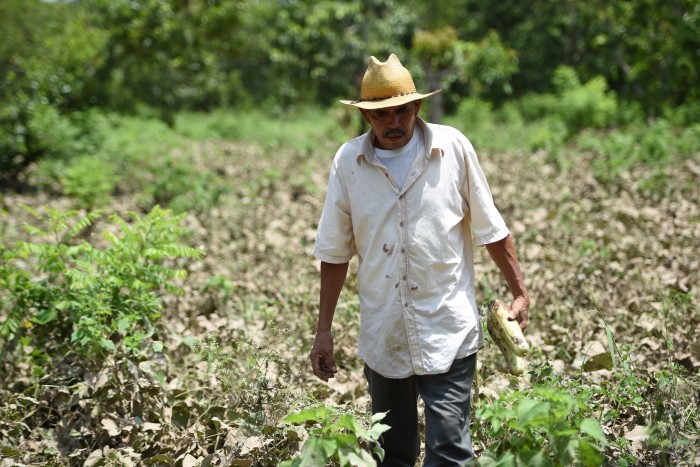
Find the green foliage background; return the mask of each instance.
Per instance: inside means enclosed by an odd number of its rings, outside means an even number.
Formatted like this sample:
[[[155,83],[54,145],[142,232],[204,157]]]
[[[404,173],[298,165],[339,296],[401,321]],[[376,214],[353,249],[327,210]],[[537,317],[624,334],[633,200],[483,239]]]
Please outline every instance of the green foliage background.
[[[384,58],[394,51],[413,72],[420,88],[439,87],[449,91],[435,98],[429,116],[435,121],[455,112],[463,98],[475,97],[495,105],[535,93],[563,92],[560,69],[566,66],[571,76],[637,107],[639,116],[661,116],[668,107],[685,106],[688,120],[697,121],[700,114],[697,58],[700,48],[700,8],[693,0],[623,2],[539,0],[527,3],[472,0],[430,2],[383,0],[314,1],[308,0],[135,0],[75,0],[71,1],[5,0],[0,6],[0,156],[3,179],[13,179],[32,162],[46,156],[62,158],[89,153],[94,120],[83,112],[96,108],[133,114],[149,109],[172,127],[177,111],[221,108],[277,108],[300,104],[331,105],[339,98],[356,97],[369,54]],[[591,116],[597,126],[609,124],[609,114]],[[568,126],[586,123],[569,121]]]

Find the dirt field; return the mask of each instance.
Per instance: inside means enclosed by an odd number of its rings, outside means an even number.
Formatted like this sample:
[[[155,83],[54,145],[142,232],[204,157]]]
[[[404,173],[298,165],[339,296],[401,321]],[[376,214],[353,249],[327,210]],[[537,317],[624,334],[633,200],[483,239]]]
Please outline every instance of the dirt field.
[[[367,410],[365,384],[355,350],[358,311],[353,264],[336,316],[334,328],[339,375],[328,386],[312,377],[307,357],[316,321],[319,265],[311,254],[333,148],[313,153],[222,141],[197,142],[183,149],[200,170],[219,174],[232,188],[208,211],[186,216],[193,233],[191,244],[206,250],[206,258],[190,263],[185,295],[169,301],[163,324],[168,359],[152,362],[165,376],[149,403],[154,425],[140,436],[143,443],[156,443],[170,460],[200,459],[217,452],[234,465],[268,465],[281,452],[291,449],[291,441],[270,430],[284,414],[315,401],[342,405],[360,415]],[[669,183],[647,188],[643,181],[652,175],[644,167],[604,183],[595,178],[591,169],[592,155],[562,154],[569,163],[563,167],[545,154],[478,154],[498,206],[513,233],[532,300],[530,326],[525,333],[534,349],[529,359],[531,374],[515,379],[498,372],[500,356],[490,343],[479,355],[479,395],[484,405],[505,388],[525,388],[541,380],[545,365],[562,381],[575,380],[577,385],[619,382],[609,364],[585,366],[596,355],[609,353],[608,327],[617,349],[616,366],[624,359],[648,385],[638,390],[643,400],[634,410],[616,400],[614,386],[605,395],[616,414],[607,421],[600,412],[604,432],[613,439],[625,438],[630,442],[609,452],[610,457],[631,452],[643,466],[660,462],[639,429],[650,421],[658,397],[654,374],[674,363],[697,378],[700,365],[698,290],[700,274],[700,159],[691,159],[665,168]],[[67,455],[72,452],[91,453],[108,431],[99,412],[83,423],[83,434],[91,443],[58,442],[58,435],[47,441],[46,432],[60,433],[62,425],[30,425],[18,438],[31,453],[48,447]],[[9,213],[2,227],[4,239],[22,238],[18,223],[28,217],[18,206],[69,206],[68,200],[40,193],[28,194],[4,193],[2,207]],[[666,397],[669,416],[698,428],[699,385],[678,383]],[[477,253],[477,298],[481,304],[492,298],[508,299],[507,287],[483,249]],[[670,453],[682,465],[699,465],[698,432],[682,432],[692,445]],[[112,449],[135,462],[146,456],[127,449],[135,435],[113,429]],[[146,393],[114,382],[105,384],[133,402]],[[130,196],[116,197],[111,209],[120,211],[136,208]],[[110,411],[108,404],[96,404],[94,396],[82,409]],[[126,403],[114,412],[131,413]],[[218,344],[215,353],[205,342]],[[48,391],[36,399],[48,400]],[[477,449],[485,448],[477,436]]]

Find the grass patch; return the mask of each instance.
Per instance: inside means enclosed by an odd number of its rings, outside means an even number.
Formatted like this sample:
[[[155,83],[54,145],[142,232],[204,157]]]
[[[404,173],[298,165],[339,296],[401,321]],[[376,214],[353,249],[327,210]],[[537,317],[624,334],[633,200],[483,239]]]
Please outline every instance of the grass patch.
[[[329,110],[309,107],[279,112],[267,112],[255,109],[240,111],[233,109],[223,109],[208,113],[179,113],[176,119],[175,130],[178,134],[194,140],[215,139],[226,139],[259,144],[266,148],[282,147],[299,151],[309,151],[319,147],[337,146],[346,140],[351,134],[334,118],[329,118]]]

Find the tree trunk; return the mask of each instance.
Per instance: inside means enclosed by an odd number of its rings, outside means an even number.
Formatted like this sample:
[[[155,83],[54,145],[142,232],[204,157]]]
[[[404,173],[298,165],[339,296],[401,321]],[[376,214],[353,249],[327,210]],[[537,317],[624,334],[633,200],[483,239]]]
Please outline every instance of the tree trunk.
[[[443,115],[444,108],[443,97],[442,93],[438,93],[430,98],[430,101],[428,107],[428,118],[431,123],[440,123]],[[428,83],[428,93],[441,88],[440,87],[443,73],[439,71],[434,70],[427,59],[423,61],[423,65]]]

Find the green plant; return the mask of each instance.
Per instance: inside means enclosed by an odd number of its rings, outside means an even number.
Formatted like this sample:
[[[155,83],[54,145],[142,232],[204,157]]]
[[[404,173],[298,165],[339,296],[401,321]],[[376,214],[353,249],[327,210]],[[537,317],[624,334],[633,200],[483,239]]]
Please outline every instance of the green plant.
[[[678,290],[671,290],[660,293],[661,311],[663,321],[664,349],[667,353],[667,364],[650,377],[648,396],[650,414],[648,424],[649,444],[658,450],[660,458],[664,465],[676,465],[681,460],[697,456],[700,451],[693,443],[688,441],[694,434],[700,433],[700,412],[698,404],[700,400],[700,374],[693,375],[673,360],[673,338],[670,325],[672,321],[689,324],[693,322],[692,307],[694,302],[692,293]]]
[[[218,200],[228,189],[228,185],[213,172],[197,170],[194,164],[186,159],[168,155],[150,163],[146,166],[148,176],[140,175],[143,192],[139,202],[147,208],[154,205],[163,205],[178,213],[194,210],[200,212],[206,212],[217,204]]]
[[[477,431],[488,446],[479,458],[478,465],[485,466],[528,466],[532,465],[553,466],[575,465],[590,466],[599,466],[603,459],[602,454],[607,442],[599,423],[595,418],[590,417],[589,408],[567,392],[539,385],[530,390],[503,392],[499,399],[476,410]]]
[[[677,141],[677,147],[679,154],[683,157],[691,157],[700,153],[700,123],[696,123],[685,128]]]
[[[177,115],[175,129],[177,133],[192,139],[225,139],[257,143],[267,148],[290,148],[301,151],[309,151],[320,146],[335,150],[337,146],[352,136],[351,130],[339,125],[337,118],[329,118],[327,109],[309,106],[294,108],[281,112],[267,112],[256,109],[248,109],[244,112],[232,109],[218,109],[208,114],[183,112]]]
[[[655,372],[650,382],[651,391],[649,397],[651,408],[651,413],[648,427],[649,437],[648,444],[656,450],[663,465],[680,465],[681,461],[696,458],[700,453],[700,448],[692,440],[700,434],[700,410],[698,409],[700,400],[700,375],[689,375],[685,369],[675,363],[670,363],[667,367]]]
[[[559,117],[555,115],[538,120],[531,125],[531,130],[526,141],[530,150],[534,151],[542,149],[549,153],[556,154],[561,147],[563,146],[569,135],[565,122]]]
[[[203,288],[203,292],[208,293],[211,298],[212,303],[218,306],[222,306],[231,299],[235,286],[231,280],[224,276],[220,275],[214,275],[207,281]]]
[[[259,434],[267,427],[273,426],[284,414],[289,407],[291,393],[286,390],[290,372],[289,364],[277,350],[270,350],[255,343],[252,338],[238,335],[234,337],[209,335],[193,344],[192,348],[202,362],[206,362],[207,367],[206,371],[214,377],[220,385],[219,393],[227,402],[230,419],[237,420],[246,425],[250,434]],[[283,338],[280,331],[274,331],[276,339]],[[222,344],[229,341],[232,345]]]
[[[116,185],[115,174],[112,165],[100,159],[90,156],[83,156],[70,163],[59,179],[65,194],[76,199],[79,207],[84,209],[91,210],[104,207],[111,198],[111,194]]]
[[[494,109],[488,101],[481,100],[474,98],[465,98],[460,100],[456,112],[452,115],[446,116],[444,123],[460,129],[465,133],[478,152],[488,150],[498,153],[504,153],[517,152],[531,149],[524,146],[522,142],[528,140],[533,130],[533,126],[539,125],[539,121],[526,125],[518,107],[514,102],[507,102],[502,107]]]
[[[53,159],[66,160],[76,154],[82,154],[88,142],[85,136],[93,128],[90,119],[82,119],[80,110],[94,106],[94,96],[90,92],[97,81],[94,77],[94,71],[104,60],[100,51],[107,38],[105,32],[94,27],[81,9],[69,4],[46,5],[36,1],[20,2],[13,0],[3,3],[0,28],[7,32],[0,41],[0,102],[0,164],[3,168],[0,178],[15,178],[34,162]]]
[[[25,226],[33,239],[0,249],[3,259],[0,269],[0,312],[4,317],[0,327],[0,341],[4,343],[3,359],[18,348],[28,354],[36,372],[40,374],[52,358],[76,358],[84,368],[98,361],[107,353],[120,350],[133,357],[139,357],[153,337],[159,333],[156,323],[163,309],[162,295],[165,291],[175,294],[183,291],[177,282],[186,276],[186,271],[173,262],[179,258],[198,258],[204,253],[181,243],[187,231],[181,226],[182,218],[156,207],[145,216],[127,213],[131,223],[116,214],[110,217],[113,224],[102,232],[106,246],[100,248],[81,238],[82,232],[99,218],[99,213],[90,213],[80,218],[78,212],[49,209],[43,214],[33,209],[27,208],[37,219],[48,224],[44,229],[30,225]],[[153,345],[162,346],[157,340]]]
[[[535,120],[557,118],[566,125],[567,137],[575,134],[585,128],[605,128],[614,122],[618,111],[617,97],[609,91],[604,78],[598,76],[585,83],[581,83],[577,74],[571,67],[561,66],[556,70],[552,79],[552,83],[555,90],[555,94],[526,94],[520,101],[521,111],[526,118]]]
[[[312,427],[308,432],[309,436],[297,457],[281,463],[280,467],[310,466],[326,466],[330,460],[342,466],[375,466],[376,462],[367,449],[370,445],[374,453],[379,459],[383,459],[383,451],[378,443],[380,435],[390,428],[380,422],[386,413],[374,414],[370,420],[370,429],[365,428],[355,416],[349,413],[340,413],[333,407],[323,406],[303,410],[299,412],[287,415],[282,421],[288,423],[301,426]]]

